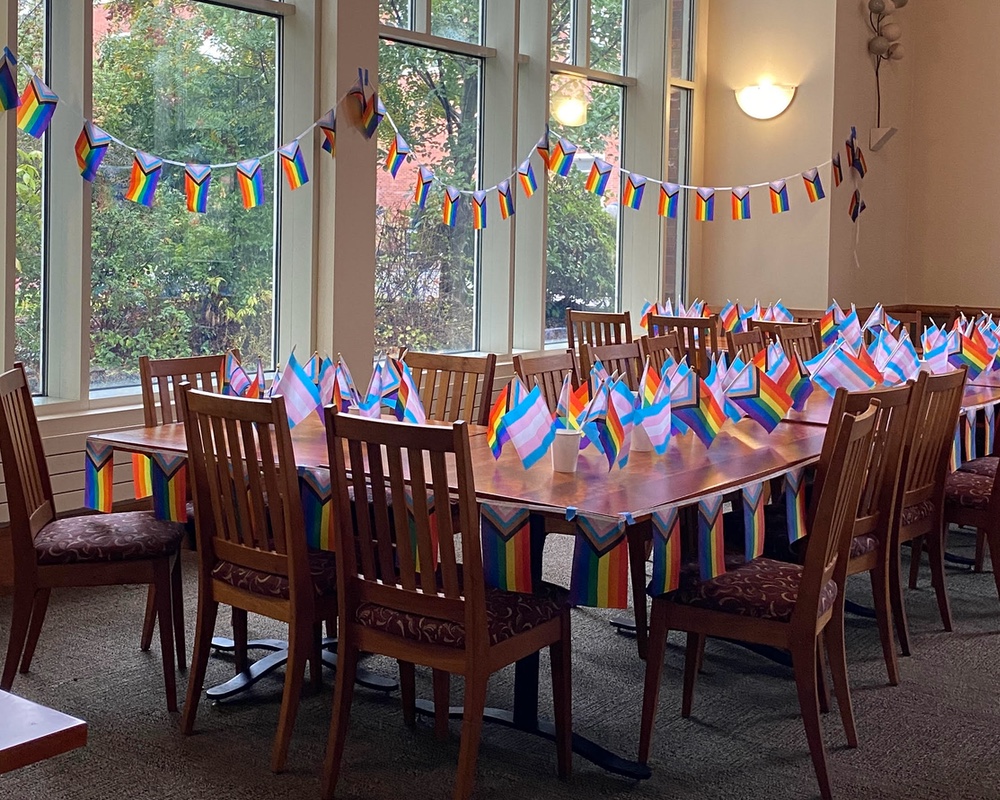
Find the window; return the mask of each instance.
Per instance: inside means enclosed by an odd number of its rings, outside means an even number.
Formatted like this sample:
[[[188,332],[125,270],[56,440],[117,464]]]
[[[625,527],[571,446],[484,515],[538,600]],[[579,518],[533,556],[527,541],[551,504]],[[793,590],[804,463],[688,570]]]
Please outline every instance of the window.
[[[482,58],[398,41],[382,40],[379,52],[380,96],[412,153],[394,178],[384,167],[386,153],[396,134],[387,122],[380,127],[377,165],[375,350],[402,345],[424,351],[467,351],[477,348],[476,318],[479,240],[472,224],[471,197],[467,193],[460,195],[454,227],[442,224],[442,208],[446,186],[469,192],[478,186],[480,154],[480,97]],[[480,26],[478,2],[431,2],[431,18],[451,27],[434,30],[437,35],[471,36]],[[420,166],[433,170],[434,180],[423,210],[413,200]],[[383,18],[392,3],[382,3]]]
[[[138,356],[171,357],[220,352],[229,347],[239,347],[245,359],[260,356],[267,368],[273,365],[275,350],[276,232],[279,172],[274,158],[263,161],[266,203],[249,211],[243,207],[232,166],[213,170],[206,214],[186,211],[183,167],[164,164],[152,209],[126,200],[133,156],[129,150],[112,144],[94,184],[92,210],[92,266],[90,387],[94,389],[137,384]],[[277,144],[278,74],[278,22],[274,17],[205,3],[126,0],[112,4],[94,0],[93,102],[95,123],[123,141],[160,158],[195,164],[225,163],[269,153]]]
[[[44,258],[43,200],[45,185],[45,146],[48,133],[38,140],[19,130],[17,136],[15,270],[15,359],[24,363],[32,393],[41,393],[44,389],[42,364],[43,360]],[[18,0],[18,53],[22,61],[34,66],[44,81],[46,0]],[[18,74],[18,86],[23,88],[25,72]]]

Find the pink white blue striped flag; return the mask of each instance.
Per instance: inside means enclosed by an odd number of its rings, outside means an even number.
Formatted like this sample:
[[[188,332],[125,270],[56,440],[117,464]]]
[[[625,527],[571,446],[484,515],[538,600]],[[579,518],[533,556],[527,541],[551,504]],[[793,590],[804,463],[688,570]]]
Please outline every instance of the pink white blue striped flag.
[[[864,342],[863,333],[857,313],[856,308],[852,305],[851,313],[846,316],[844,320],[840,325],[838,331],[839,336],[843,338],[855,353],[863,347]]]
[[[883,369],[886,382],[892,385],[904,383],[909,380],[916,378],[920,368],[920,363],[918,355],[908,334],[904,329],[903,333],[886,362]]]
[[[536,385],[521,402],[516,405],[504,416],[503,423],[513,445],[524,467],[528,469],[546,454],[555,437],[555,428],[551,413],[541,393],[541,389]]]
[[[670,381],[665,379],[659,382],[651,404],[636,412],[640,417],[638,424],[642,425],[656,453],[661,455],[666,452],[671,434],[672,421],[670,387]]]
[[[284,397],[290,427],[293,428],[315,412],[319,404],[319,390],[315,383],[309,378],[301,364],[296,359],[293,351],[289,356],[288,361],[280,377],[272,387],[271,396],[280,395]]]

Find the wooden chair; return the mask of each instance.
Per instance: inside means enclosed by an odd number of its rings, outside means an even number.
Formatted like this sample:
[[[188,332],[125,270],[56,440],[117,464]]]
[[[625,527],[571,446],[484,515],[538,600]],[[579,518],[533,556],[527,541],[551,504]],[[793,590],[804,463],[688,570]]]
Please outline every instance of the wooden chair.
[[[766,345],[779,340],[778,337],[778,329],[780,325],[789,323],[782,323],[755,319],[749,321],[749,331],[759,331]]]
[[[643,336],[640,340],[640,350],[644,359],[649,358],[651,364],[661,374],[668,354],[675,362],[681,359],[680,345],[675,331],[670,331],[657,336]]]
[[[516,374],[529,390],[536,384],[540,387],[543,395],[550,409],[555,411],[566,375],[569,375],[574,389],[579,386],[580,379],[577,361],[573,350],[549,352],[541,355],[528,356],[517,354],[513,356],[513,365]]]
[[[599,360],[609,374],[618,373],[619,377],[624,376],[629,389],[636,392],[642,373],[644,361],[638,341],[632,343],[597,346],[585,343],[581,345],[580,356],[582,375],[589,378],[592,367]]]
[[[943,523],[945,486],[951,449],[964,391],[966,372],[964,368],[933,377],[922,371],[919,375],[911,402],[914,406],[904,444],[903,461],[893,515],[889,562],[890,596],[901,651],[905,656],[911,654],[900,563],[902,543],[914,541],[911,562],[919,562],[920,552],[917,542],[922,540],[927,548],[939,610],[945,630],[952,631],[952,622],[944,575],[944,532]]]
[[[833,439],[829,461],[819,463],[819,487],[809,512],[809,545],[803,566],[759,558],[711,580],[683,585],[679,591],[653,598],[640,734],[639,761],[648,762],[668,630],[687,631],[682,717],[690,716],[699,653],[705,636],[717,636],[790,650],[807,738],[822,797],[832,797],[820,724],[818,657],[825,639],[838,702],[849,746],[858,746],[847,674],[843,621],[843,596],[851,532],[872,444],[877,404],[857,418],[847,414],[828,428],[827,437]]]
[[[463,356],[407,351],[403,359],[410,368],[428,419],[442,421],[464,421],[480,425],[487,425],[491,406],[496,363],[496,357],[493,353],[481,357]]]
[[[895,497],[902,463],[902,453],[908,426],[908,415],[912,408],[913,384],[903,386],[848,393],[845,389],[838,389],[831,410],[831,419],[840,419],[845,413],[856,415],[866,412],[873,400],[879,401],[871,460],[854,524],[847,571],[848,576],[868,572],[871,581],[875,613],[890,685],[899,685],[898,661],[892,630],[892,614],[889,596],[889,572],[890,536]],[[830,439],[824,439],[824,451],[834,444]],[[829,461],[832,453],[824,452],[820,461]]]
[[[142,584],[155,585],[167,706],[169,711],[177,711],[175,680],[173,625],[183,626],[183,605],[171,603],[171,575],[180,583],[180,544],[184,534],[183,525],[156,520],[151,512],[131,512],[56,518],[53,493],[32,399],[23,365],[18,362],[13,369],[0,376],[0,450],[6,483],[14,564],[14,591],[9,640],[0,686],[5,692],[11,688],[19,662],[21,674],[29,670],[53,588]]]
[[[738,357],[744,362],[748,362],[761,351],[765,348],[766,344],[760,330],[756,329],[744,332],[726,332],[728,354],[731,361]]]
[[[567,345],[570,350],[577,352],[583,343],[595,345],[620,344],[634,341],[630,313],[626,311],[622,313],[581,311],[567,308],[566,313]]]
[[[339,606],[339,658],[329,741],[324,766],[322,797],[332,798],[339,778],[359,651],[380,653],[400,661],[405,721],[412,725],[415,713],[413,663],[465,676],[465,699],[455,799],[464,800],[472,795],[488,678],[493,672],[548,646],[551,655],[558,772],[564,778],[571,772],[571,736],[570,614],[564,597],[507,593],[485,588],[478,520],[467,425],[459,421],[452,428],[417,426],[340,414],[330,405],[326,422],[334,496]],[[451,493],[460,506],[462,565],[457,564],[451,521],[447,515],[435,515],[437,530],[432,532],[428,496],[445,497]],[[366,492],[366,472],[373,498],[374,517],[350,514],[349,493]],[[411,494],[413,514],[388,513],[387,493],[396,498]],[[512,614],[516,603],[519,631],[501,620]],[[449,463],[458,479],[449,490]]]
[[[960,469],[946,476],[943,527],[945,537],[951,524],[976,528],[976,546],[975,569],[981,573],[988,542],[995,583],[1000,597],[1000,487],[997,482],[998,472],[995,459],[991,470],[972,471],[983,464],[973,464],[971,469]]]
[[[224,366],[225,354],[181,358],[153,359],[140,355],[139,364],[144,416],[144,424],[149,427],[181,421],[177,407],[178,386],[185,381],[193,388],[210,392],[221,393],[224,380]],[[233,350],[234,355],[239,359],[239,351]]]
[[[777,326],[777,338],[786,353],[796,352],[802,361],[811,359],[818,355],[823,349],[818,323],[783,323]]]
[[[805,322],[810,323],[820,321],[826,313],[826,309],[789,308],[788,311],[792,314],[794,322]]]
[[[320,683],[320,623],[336,615],[336,573],[333,552],[307,550],[305,526],[284,399],[252,400],[190,390],[180,393],[194,494],[199,561],[198,617],[191,671],[181,726],[185,735],[192,732],[202,690],[219,603],[288,623],[289,648],[278,728],[272,751],[271,770],[282,771],[299,703],[306,661],[310,661],[310,676],[314,687]]]
[[[649,333],[655,336],[671,331],[676,333],[681,354],[688,357],[689,366],[694,369],[703,377],[708,376],[711,356],[719,351],[718,339],[719,323],[717,315],[700,318],[675,317],[651,315],[649,321]]]

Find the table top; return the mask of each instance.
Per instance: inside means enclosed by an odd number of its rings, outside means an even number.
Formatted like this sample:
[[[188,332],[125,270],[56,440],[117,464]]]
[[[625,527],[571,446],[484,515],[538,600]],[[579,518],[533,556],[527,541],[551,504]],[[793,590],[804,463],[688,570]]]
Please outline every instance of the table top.
[[[799,411],[790,410],[783,422],[825,426],[828,424],[833,402],[833,398],[822,390],[816,389],[805,402],[803,410]],[[1000,403],[1000,386],[995,386],[975,384],[967,384],[965,388],[962,406],[962,412],[979,409],[993,404]]]
[[[606,458],[592,446],[581,452],[576,474],[554,473],[549,456],[525,471],[510,443],[499,460],[494,460],[482,427],[470,425],[470,441],[477,494],[481,499],[504,500],[561,510],[574,506],[579,512],[615,516],[630,514],[637,522],[654,510],[688,503],[724,491],[732,491],[818,460],[826,429],[817,426],[779,425],[770,435],[754,422],[747,418],[736,424],[727,423],[709,450],[691,433],[673,438],[663,457],[651,452],[632,452],[627,466],[608,471]],[[186,452],[183,425],[176,424],[91,435],[90,440],[130,452]],[[329,463],[324,429],[319,420],[309,419],[292,430],[293,449],[299,466],[324,466]]]
[[[87,723],[78,719],[6,692],[0,691],[0,774],[13,770],[85,745],[87,738]]]

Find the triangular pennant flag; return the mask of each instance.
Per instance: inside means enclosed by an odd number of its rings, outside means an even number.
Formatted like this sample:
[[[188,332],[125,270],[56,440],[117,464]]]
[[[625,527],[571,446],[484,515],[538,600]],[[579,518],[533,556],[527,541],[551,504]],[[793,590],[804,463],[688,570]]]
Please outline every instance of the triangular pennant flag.
[[[324,138],[321,145],[322,149],[334,156],[336,155],[336,109],[330,109],[319,122],[318,126]]]
[[[700,187],[696,189],[695,208],[695,219],[698,221],[709,222],[714,220],[715,192],[714,188],[704,187]]]
[[[58,97],[37,75],[33,75],[22,94],[17,111],[17,127],[34,138],[39,138],[43,135],[49,124],[56,108]]]
[[[374,135],[386,112],[385,108],[377,92],[373,92],[366,102],[361,116],[362,126],[362,130],[366,138],[369,139]]]
[[[17,63],[17,59],[5,45],[0,61],[0,109],[6,111],[16,108],[21,104],[14,75]]]
[[[612,168],[611,164],[596,157],[593,163],[585,185],[585,190],[598,196],[603,197],[607,188]]]
[[[805,469],[797,468],[789,471],[785,476],[784,487],[788,539],[791,544],[806,536],[805,490]]]
[[[101,445],[87,441],[85,447],[85,478],[84,505],[88,508],[106,513],[112,511],[113,495],[113,465],[114,448],[110,445]]]
[[[843,172],[840,154],[836,153],[832,158],[831,172],[833,177],[835,188],[840,186],[843,181]]]
[[[208,165],[187,164],[185,168],[185,186],[186,206],[188,211],[196,213],[207,213],[208,193],[212,175],[212,167]]]
[[[578,148],[575,144],[564,138],[560,138],[555,147],[551,152],[548,158],[548,166],[550,170],[563,177],[568,176],[572,168],[574,158]]]
[[[699,568],[701,580],[706,581],[717,577],[725,572],[723,517],[723,494],[717,494],[699,502],[698,507],[699,555]]]
[[[285,177],[290,189],[294,190],[309,182],[309,177],[305,162],[303,152],[297,139],[279,148],[278,152]]]
[[[622,201],[625,207],[635,210],[639,210],[643,199],[647,178],[637,173],[629,173],[622,190]]]
[[[849,213],[853,222],[857,221],[862,212],[866,209],[866,205],[864,201],[861,197],[860,191],[856,189],[852,196],[849,207]]]
[[[751,219],[750,196],[750,191],[749,187],[743,186],[741,187],[735,187],[732,191],[732,219],[738,221]]]
[[[456,226],[459,202],[461,194],[458,189],[448,186],[445,191],[445,195],[442,208],[442,220],[444,225],[451,227]]]
[[[513,193],[509,180],[502,180],[497,187],[497,197],[502,220],[506,220],[515,213],[515,207]]]
[[[651,579],[647,587],[647,593],[654,597],[676,590],[680,584],[681,538],[679,513],[675,507],[664,511],[653,512],[651,519],[653,531],[653,563]]]
[[[779,214],[789,212],[790,206],[786,180],[780,180],[769,183],[772,214]]]
[[[424,166],[420,166],[419,168],[415,191],[414,201],[422,211],[425,208],[427,200],[434,177],[433,171]]]
[[[236,168],[237,182],[241,193],[244,209],[251,209],[264,204],[264,195],[263,174],[259,159],[249,159],[237,163]]]
[[[821,179],[817,167],[801,173],[810,202],[814,203],[825,198],[825,193]]]
[[[155,193],[162,171],[163,160],[141,151],[136,151],[132,167],[129,187],[125,194],[125,199],[147,207],[152,207]]]
[[[297,470],[299,479],[300,499],[303,511],[306,541],[311,550],[334,550],[331,476],[329,470],[321,467],[313,467],[299,466]]]
[[[95,180],[98,170],[112,140],[108,134],[88,120],[84,125],[75,145],[75,151],[78,165],[84,179],[91,182]]]
[[[550,158],[550,132],[548,126],[546,126],[545,134],[538,140],[535,147],[536,151],[540,156],[545,167],[548,167]]]
[[[534,194],[537,189],[537,181],[531,164],[529,160],[525,160],[518,168],[518,176],[523,191],[526,198],[530,198]]]
[[[479,230],[487,228],[487,209],[486,205],[487,195],[487,191],[477,191],[473,193],[472,202],[472,211],[473,229]]]
[[[405,161],[408,154],[411,152],[410,147],[401,134],[396,133],[390,144],[386,159],[385,168],[389,171],[393,178],[396,178],[398,172]]]
[[[628,571],[627,542],[624,534],[625,524],[620,519],[578,514],[575,519],[577,531],[573,560],[569,600],[571,604],[608,608],[626,608],[628,600]]]
[[[482,554],[484,578],[488,586],[504,591],[532,593],[530,511],[526,507],[503,503],[484,503],[480,507]]]
[[[658,215],[665,218],[676,219],[678,214],[679,194],[679,185],[671,183],[663,183],[660,187],[659,203],[658,208]]]
[[[151,482],[154,516],[158,519],[173,522],[187,522],[187,499],[186,456],[170,453],[156,452],[151,455]]]
[[[745,535],[745,561],[750,561],[762,555],[764,548],[764,539],[765,527],[763,482],[743,488],[742,492],[743,500],[743,511]]]

